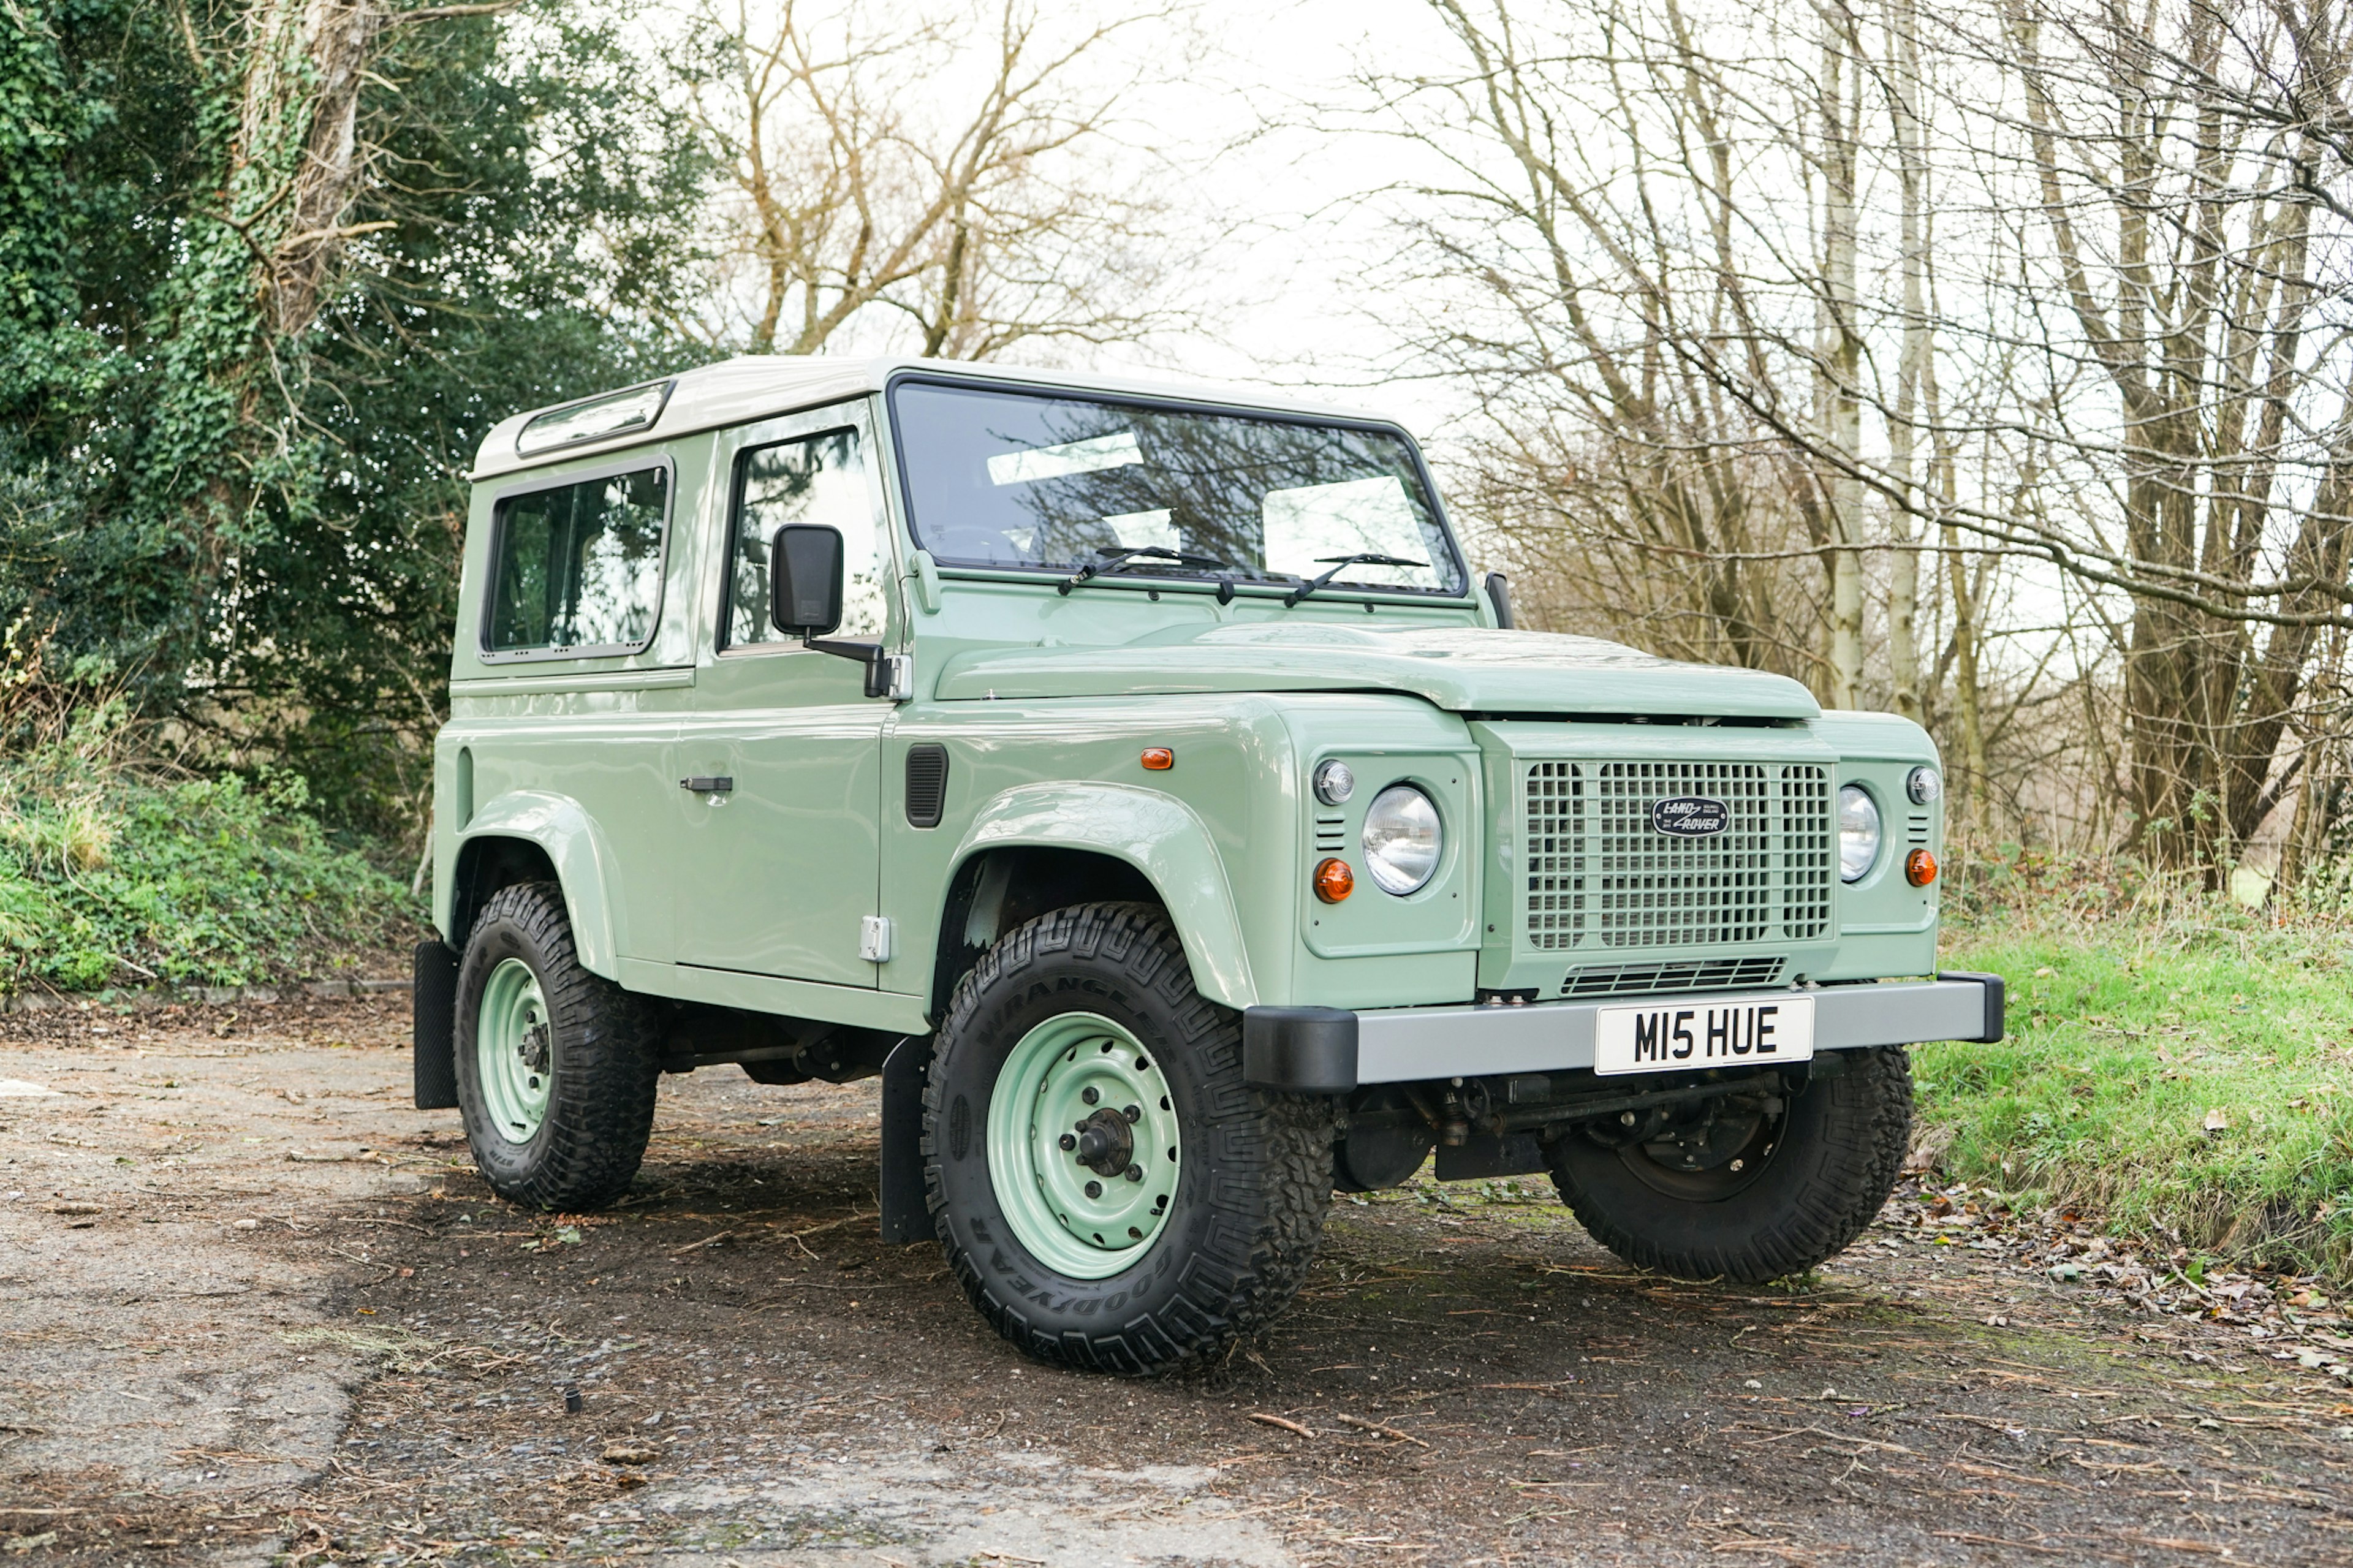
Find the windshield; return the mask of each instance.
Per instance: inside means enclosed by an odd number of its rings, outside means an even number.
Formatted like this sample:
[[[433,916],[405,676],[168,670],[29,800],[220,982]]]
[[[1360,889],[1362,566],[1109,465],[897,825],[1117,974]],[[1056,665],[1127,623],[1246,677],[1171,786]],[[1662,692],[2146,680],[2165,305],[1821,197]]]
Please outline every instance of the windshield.
[[[1460,595],[1464,572],[1425,488],[1412,447],[1396,436],[1353,427],[906,382],[891,395],[917,542],[943,564],[1071,571],[1118,560],[1123,552],[1156,551],[1105,571],[1290,584],[1322,576],[1350,554],[1377,554],[1405,564],[1340,564],[1333,586]]]

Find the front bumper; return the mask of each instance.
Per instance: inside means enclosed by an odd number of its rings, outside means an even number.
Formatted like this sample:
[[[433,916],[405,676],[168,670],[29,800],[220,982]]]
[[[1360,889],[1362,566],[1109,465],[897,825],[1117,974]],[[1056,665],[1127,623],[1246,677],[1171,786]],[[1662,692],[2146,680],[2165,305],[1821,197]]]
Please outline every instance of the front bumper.
[[[1672,1005],[1678,998],[1644,995],[1567,1003],[1386,1009],[1359,1012],[1321,1007],[1257,1006],[1244,1012],[1245,1075],[1253,1086],[1293,1092],[1347,1093],[1363,1085],[1588,1068],[1594,1065],[1596,1015],[1603,1006]],[[1949,971],[1932,980],[1826,986],[1814,990],[1816,1053],[1944,1040],[1995,1043],[2003,1037],[2005,986],[1999,975]],[[1690,999],[1709,1005],[1744,998],[1738,994],[1712,994]]]

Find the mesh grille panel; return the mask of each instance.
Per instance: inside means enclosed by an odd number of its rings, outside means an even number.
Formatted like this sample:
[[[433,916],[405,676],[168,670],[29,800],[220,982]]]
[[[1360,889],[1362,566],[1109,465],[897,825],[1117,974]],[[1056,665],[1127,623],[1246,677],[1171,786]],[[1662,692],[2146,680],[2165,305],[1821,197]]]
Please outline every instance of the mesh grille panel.
[[[1770,920],[1771,885],[1765,766],[1753,763],[1667,761],[1600,763],[1597,789],[1598,931],[1605,946],[1639,947],[1757,941],[1764,935]],[[1723,833],[1704,838],[1678,838],[1652,828],[1651,809],[1657,799],[1698,795],[1722,800],[1729,807],[1729,825]]]
[[[1787,935],[1794,941],[1818,938],[1827,930],[1831,915],[1831,895],[1836,855],[1828,772],[1820,766],[1794,765],[1784,768],[1781,781],[1782,854],[1784,872],[1783,922]]]
[[[1596,946],[1624,949],[1820,939],[1830,930],[1836,856],[1830,771],[1820,765],[1673,760],[1573,763],[1566,760],[1531,763],[1524,774],[1523,817],[1525,847],[1525,945],[1542,952]],[[1687,838],[1662,832],[1652,824],[1652,805],[1681,795],[1723,801],[1728,824],[1722,833]],[[1642,990],[1630,965],[1573,972],[1567,984],[1585,994],[1580,975],[1594,974],[1594,986]],[[1767,983],[1745,974],[1725,985]],[[1687,988],[1705,989],[1712,982],[1694,978]]]
[[[1565,761],[1533,763],[1528,772],[1525,789],[1526,902],[1527,934],[1530,946],[1546,950],[1575,946],[1584,935],[1586,912],[1585,809],[1582,775],[1577,765]]]

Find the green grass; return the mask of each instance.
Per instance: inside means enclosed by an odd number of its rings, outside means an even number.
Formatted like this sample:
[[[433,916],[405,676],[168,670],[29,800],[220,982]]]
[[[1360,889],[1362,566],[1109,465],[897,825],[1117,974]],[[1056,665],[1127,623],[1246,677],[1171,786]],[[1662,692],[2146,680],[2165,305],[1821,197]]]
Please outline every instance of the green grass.
[[[2075,919],[1987,921],[1948,942],[1947,966],[1996,972],[2009,978],[2010,1039],[1998,1046],[1940,1044],[1914,1050],[1921,1121],[1929,1136],[1951,1138],[1942,1165],[1949,1174],[2014,1193],[2036,1191],[2131,1234],[2221,1260],[2353,1274],[2353,973],[2343,963],[2353,935],[2334,922],[2273,926],[2225,908],[2183,921],[2179,907]]]
[[[350,847],[335,843],[312,816],[301,780],[289,775],[176,777],[124,761],[118,708],[86,711],[67,732],[0,759],[0,994],[34,986],[71,993],[154,984],[231,984],[348,975],[413,936],[422,911],[405,888]]]

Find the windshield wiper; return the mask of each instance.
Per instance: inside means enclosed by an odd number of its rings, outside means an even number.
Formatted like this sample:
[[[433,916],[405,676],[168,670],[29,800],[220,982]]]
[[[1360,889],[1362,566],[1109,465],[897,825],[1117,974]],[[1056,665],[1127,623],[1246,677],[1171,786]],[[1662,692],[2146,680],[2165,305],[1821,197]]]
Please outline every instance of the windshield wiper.
[[[1103,573],[1118,569],[1138,559],[1166,561],[1175,563],[1231,572],[1239,569],[1219,558],[1184,552],[1158,546],[1146,546],[1111,551],[1098,551],[1099,559],[1087,563],[1058,585],[1058,594],[1064,595]]]
[[[1317,558],[1319,563],[1331,563],[1333,569],[1303,584],[1284,598],[1285,607],[1291,607],[1334,581],[1341,571],[1351,564],[1370,564],[1389,566],[1428,568],[1429,563],[1372,552],[1358,552],[1343,556]]]

